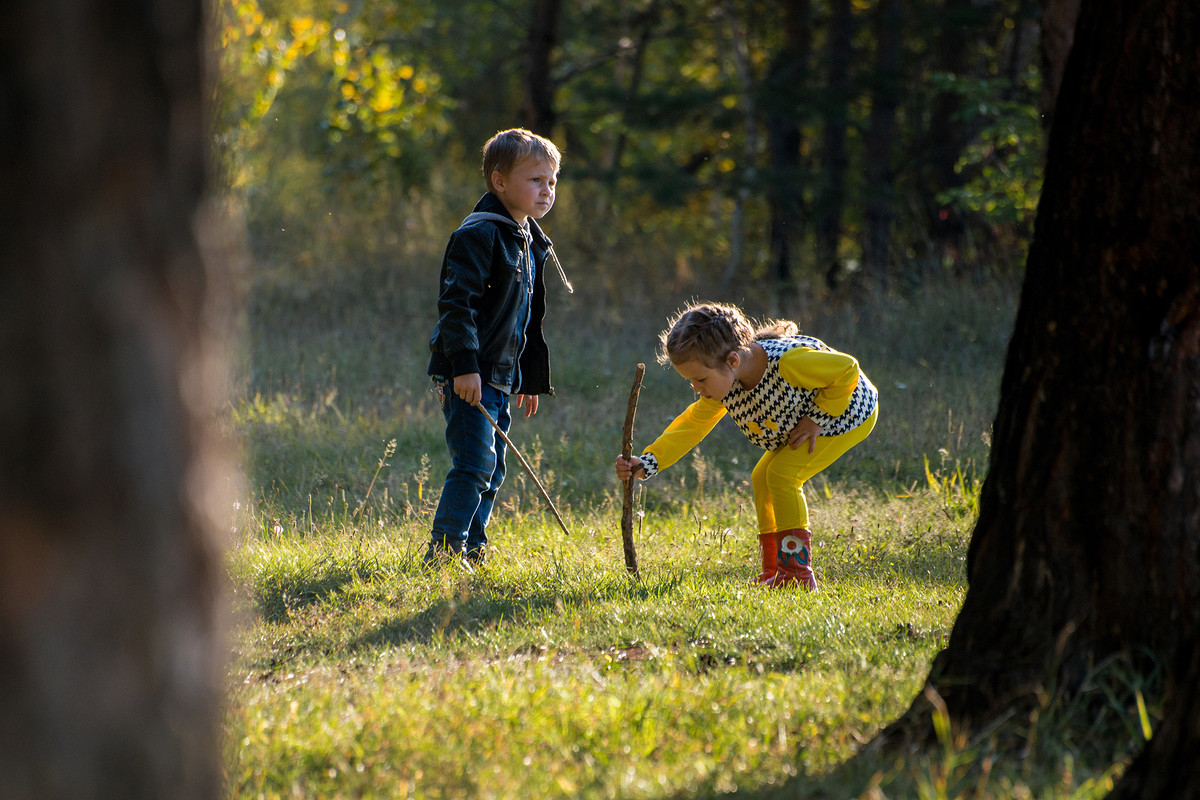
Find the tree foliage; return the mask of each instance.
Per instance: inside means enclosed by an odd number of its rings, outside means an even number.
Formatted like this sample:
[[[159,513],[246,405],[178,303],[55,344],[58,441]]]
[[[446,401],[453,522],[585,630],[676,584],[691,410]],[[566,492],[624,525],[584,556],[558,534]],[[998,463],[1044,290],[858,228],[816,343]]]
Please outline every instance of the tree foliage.
[[[567,152],[564,175],[595,230],[627,243],[651,233],[709,272],[743,280],[767,275],[778,203],[792,209],[787,233],[796,262],[787,280],[825,272],[812,255],[819,232],[843,274],[853,274],[871,236],[885,276],[918,276],[930,267],[965,269],[1020,262],[1039,188],[1042,151],[1034,10],[1028,0],[921,0],[897,14],[882,0],[637,0],[622,4],[585,0],[558,5],[548,75],[540,76],[539,118],[555,120],[550,134]],[[372,192],[386,192],[390,202],[432,202],[416,196],[438,179],[458,183],[475,164],[480,144],[498,129],[524,124],[531,65],[526,55],[532,16],[547,7],[533,0],[388,3],[377,0],[219,0],[221,56],[220,125],[229,185],[249,198],[265,219],[306,194],[354,190],[347,203],[372,203]],[[872,232],[867,230],[864,208],[873,202]]]
[[[234,187],[254,187],[267,179],[254,167],[267,166],[293,149],[324,163],[330,176],[392,177],[419,186],[433,166],[435,156],[426,137],[447,132],[447,98],[439,75],[417,47],[428,26],[392,4],[353,5],[345,0],[281,3],[238,0],[219,4],[223,87],[220,97],[221,123],[235,167],[230,179]],[[261,157],[256,160],[243,158],[251,153]]]

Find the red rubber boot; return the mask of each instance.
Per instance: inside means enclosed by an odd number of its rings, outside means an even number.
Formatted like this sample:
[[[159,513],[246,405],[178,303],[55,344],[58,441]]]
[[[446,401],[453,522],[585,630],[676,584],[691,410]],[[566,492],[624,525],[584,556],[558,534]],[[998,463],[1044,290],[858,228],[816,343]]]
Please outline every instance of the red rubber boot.
[[[777,578],[778,568],[778,547],[774,533],[758,533],[762,562],[762,571],[753,582],[757,585],[770,585]]]
[[[773,579],[762,583],[774,587],[797,584],[810,591],[817,591],[818,587],[811,565],[811,532],[797,528],[774,533],[777,569]]]

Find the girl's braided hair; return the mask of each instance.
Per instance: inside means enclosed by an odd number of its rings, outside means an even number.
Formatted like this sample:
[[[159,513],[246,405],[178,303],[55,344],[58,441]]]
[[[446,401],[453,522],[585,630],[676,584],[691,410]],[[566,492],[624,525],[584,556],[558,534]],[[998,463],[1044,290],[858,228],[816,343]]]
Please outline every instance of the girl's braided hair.
[[[671,363],[678,364],[696,360],[711,368],[719,368],[729,353],[746,347],[756,340],[778,338],[796,335],[799,330],[795,323],[787,320],[770,320],[757,326],[736,306],[717,303],[699,303],[690,305],[669,320],[668,328],[660,335],[660,351],[657,362],[664,365]]]

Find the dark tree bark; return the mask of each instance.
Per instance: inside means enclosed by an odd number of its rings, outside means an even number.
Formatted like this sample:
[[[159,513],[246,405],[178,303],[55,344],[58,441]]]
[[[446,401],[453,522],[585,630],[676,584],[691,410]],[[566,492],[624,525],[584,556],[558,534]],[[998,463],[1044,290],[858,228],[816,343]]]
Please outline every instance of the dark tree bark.
[[[1064,77],[1048,153],[1044,187],[1019,310],[1002,383],[990,466],[968,555],[969,590],[946,649],[935,660],[927,684],[943,698],[956,725],[974,732],[1008,712],[1028,710],[1043,687],[1054,686],[1069,697],[1091,665],[1119,652],[1150,652],[1165,669],[1195,662],[1200,604],[1200,231],[1200,104],[1200,4],[1187,0],[1097,0],[1084,4]],[[1176,673],[1168,715],[1134,774],[1147,776],[1153,765],[1197,752],[1195,673]],[[883,733],[881,743],[927,733],[929,702],[921,694],[906,716]],[[1190,794],[1144,794],[1140,797],[1194,797],[1200,777],[1192,761],[1183,773]]]
[[[0,6],[0,237],[0,649],[0,796],[8,800],[79,798],[216,798],[221,794],[219,590],[220,559],[208,502],[216,485],[208,428],[216,384],[206,343],[210,289],[195,235],[208,151],[202,0],[8,0]]]
[[[560,0],[534,0],[526,49],[524,114],[526,127],[539,135],[550,137],[558,116],[554,102],[554,86],[551,69],[553,51],[557,44],[557,34],[561,5]]]
[[[865,201],[864,270],[880,288],[886,288],[890,281],[891,226],[895,215],[893,207],[894,173],[892,158],[896,127],[896,116],[899,102],[900,56],[903,33],[903,16],[900,0],[881,0],[877,8],[874,26],[877,51],[870,117],[866,141],[866,168],[867,196]]]
[[[1185,648],[1172,671],[1173,681],[1169,690],[1172,699],[1169,707],[1171,711],[1155,731],[1152,739],[1109,795],[1107,800],[1145,800],[1150,797],[1166,800],[1200,800],[1200,778],[1197,774],[1197,765],[1200,761],[1200,683],[1195,679],[1200,673],[1200,638],[1193,636],[1191,647]]]
[[[782,10],[784,43],[772,62],[766,79],[763,103],[770,165],[767,196],[770,213],[770,254],[771,274],[782,305],[787,306],[795,289],[792,277],[792,248],[802,237],[804,203],[800,154],[802,138],[800,123],[802,106],[807,95],[812,45],[811,0],[784,0]]]
[[[1075,27],[1080,8],[1081,0],[1044,0],[1042,5],[1040,46],[1042,70],[1042,90],[1040,104],[1043,128],[1048,131],[1052,124],[1056,99],[1059,92],[1066,60],[1073,44]]]
[[[836,286],[840,272],[839,245],[845,201],[845,178],[848,159],[846,144],[848,117],[853,20],[850,0],[832,0],[832,17],[830,22],[828,58],[829,80],[824,110],[825,118],[822,158],[821,194],[817,210],[817,232],[816,251],[820,267],[825,270],[828,285]]]

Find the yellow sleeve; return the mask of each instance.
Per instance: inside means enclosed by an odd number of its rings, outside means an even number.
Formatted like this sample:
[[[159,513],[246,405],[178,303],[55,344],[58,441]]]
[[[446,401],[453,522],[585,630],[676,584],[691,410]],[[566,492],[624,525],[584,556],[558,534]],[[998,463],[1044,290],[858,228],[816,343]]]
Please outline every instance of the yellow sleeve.
[[[787,382],[799,388],[817,391],[814,400],[819,408],[832,416],[839,416],[846,411],[858,382],[860,371],[858,361],[853,357],[845,353],[804,348],[796,348],[783,354],[779,363],[780,374]]]
[[[717,400],[701,397],[673,420],[661,435],[642,451],[652,453],[657,460],[660,471],[673,464],[703,439],[727,413],[726,408]]]

